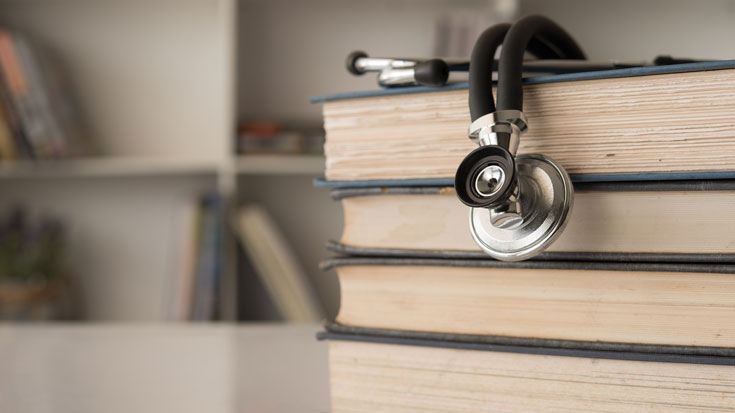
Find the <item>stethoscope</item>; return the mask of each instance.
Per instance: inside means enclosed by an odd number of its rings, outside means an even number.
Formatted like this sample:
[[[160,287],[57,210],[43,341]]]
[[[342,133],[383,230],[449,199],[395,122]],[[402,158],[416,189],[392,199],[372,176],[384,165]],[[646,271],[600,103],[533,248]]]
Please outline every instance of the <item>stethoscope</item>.
[[[416,84],[427,86],[443,86],[447,81],[450,71],[469,71],[469,104],[471,119],[468,138],[479,146],[465,157],[458,167],[454,181],[456,194],[460,201],[470,207],[469,224],[471,235],[481,249],[494,258],[505,261],[521,261],[538,255],[559,237],[566,225],[573,206],[574,190],[569,176],[561,165],[541,154],[516,155],[521,135],[528,130],[529,122],[523,112],[522,83],[524,72],[559,73],[696,62],[697,60],[659,56],[652,63],[588,62],[582,50],[566,31],[544,16],[528,16],[512,24],[497,24],[482,33],[474,45],[470,61],[372,58],[363,52],[353,52],[347,59],[347,70],[356,75],[377,70],[379,85],[388,87]],[[498,77],[497,88],[497,107],[493,98],[492,72],[497,68]],[[525,52],[533,54],[538,60],[523,61]],[[499,61],[493,58],[502,44]]]
[[[520,135],[528,129],[528,122],[523,112],[522,78],[524,67],[524,54],[527,50],[540,59],[585,60],[585,55],[573,39],[560,27],[548,19],[540,16],[529,16],[512,24],[498,24],[487,29],[478,39],[474,46],[469,64],[469,104],[472,122],[469,128],[469,138],[480,146],[465,157],[457,169],[454,186],[458,198],[470,208],[469,226],[472,236],[481,249],[494,258],[507,261],[523,260],[539,254],[561,234],[573,205],[573,187],[569,177],[562,167],[547,157],[537,154],[516,156]],[[439,86],[445,84],[450,71],[467,64],[458,61],[371,58],[362,52],[354,52],[347,58],[347,69],[357,75],[370,71],[380,71],[379,84],[386,86],[402,84],[408,80],[430,86]],[[492,93],[492,73],[495,65],[498,71],[497,108]],[[501,58],[496,62],[493,57],[502,43]]]
[[[418,85],[423,86],[440,87],[448,84],[450,72],[469,72],[470,62],[462,59],[434,58],[430,59],[371,57],[362,51],[354,51],[348,55],[346,62],[347,69],[351,74],[359,76],[371,72],[378,72],[377,82],[379,86],[386,88],[411,86]],[[528,75],[557,74],[596,71],[646,66],[660,64],[689,63],[697,61],[690,59],[675,59],[668,56],[660,56],[652,63],[642,61],[638,62],[604,61],[578,61],[561,59],[557,57],[547,58],[541,53],[536,54],[531,52],[537,59],[523,60],[523,72]],[[497,70],[498,60],[493,61],[493,70]]]
[[[506,261],[517,261],[530,258],[544,251],[563,232],[573,205],[573,187],[569,176],[561,166],[549,158],[539,154],[516,155],[521,135],[530,125],[523,111],[522,75],[524,54],[533,38],[543,42],[562,59],[585,60],[584,53],[574,40],[559,26],[543,16],[528,16],[511,25],[500,24],[487,29],[476,42],[471,55],[469,79],[469,103],[471,119],[468,138],[480,146],[464,158],[455,174],[455,190],[459,200],[470,207],[469,225],[472,236],[479,247],[493,258]],[[498,67],[497,108],[492,93],[492,68],[494,56],[502,44]]]
[[[430,59],[408,58],[371,57],[362,51],[354,51],[347,56],[346,67],[351,74],[358,76],[371,72],[378,72],[377,82],[380,86],[386,88],[412,86],[417,85],[435,87],[440,87],[448,84],[450,72],[469,72],[470,61],[459,59],[435,58]],[[528,52],[537,58],[523,61],[523,73],[527,75],[559,74],[639,67],[701,62],[712,61],[686,58],[676,58],[666,55],[657,56],[653,61],[623,61],[611,60],[603,61],[571,60],[563,59],[555,50],[548,47],[540,39],[532,38],[528,47]],[[498,61],[494,59],[492,70],[497,70]]]

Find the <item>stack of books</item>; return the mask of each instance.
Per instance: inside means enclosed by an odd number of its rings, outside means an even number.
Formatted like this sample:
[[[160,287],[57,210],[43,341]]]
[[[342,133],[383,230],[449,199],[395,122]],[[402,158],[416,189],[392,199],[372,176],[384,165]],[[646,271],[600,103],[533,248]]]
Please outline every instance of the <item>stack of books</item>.
[[[735,408],[735,219],[735,61],[725,61],[527,78],[524,87],[524,110],[529,120],[529,132],[521,138],[519,153],[542,153],[563,165],[574,181],[575,203],[565,232],[546,252],[528,261],[510,263],[493,260],[476,246],[469,232],[469,211],[454,194],[453,177],[459,162],[475,147],[466,136],[470,121],[466,83],[439,88],[415,87],[314,98],[323,104],[326,135],[326,178],[317,184],[332,187],[332,196],[344,206],[345,224],[342,239],[327,245],[337,256],[324,264],[338,271],[342,302],[337,318],[319,337],[328,340],[333,411],[448,411],[543,410],[626,411],[630,410],[717,411]]]

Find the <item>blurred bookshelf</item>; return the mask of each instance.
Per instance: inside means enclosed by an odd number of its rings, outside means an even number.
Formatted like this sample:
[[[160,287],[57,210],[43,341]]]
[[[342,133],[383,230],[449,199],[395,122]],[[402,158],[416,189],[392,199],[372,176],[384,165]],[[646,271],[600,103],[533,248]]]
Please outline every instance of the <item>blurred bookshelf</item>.
[[[354,78],[343,69],[343,58],[356,47],[381,55],[432,55],[435,51],[428,24],[457,9],[456,2],[415,0],[370,2],[225,0],[156,0],[144,2],[66,0],[0,1],[0,26],[19,31],[53,53],[65,70],[97,155],[52,160],[0,162],[0,214],[21,204],[31,216],[47,213],[61,218],[68,229],[68,268],[84,296],[82,320],[104,322],[162,322],[191,320],[181,313],[181,268],[193,265],[184,253],[194,242],[217,249],[200,251],[209,271],[217,270],[216,292],[202,301],[215,306],[201,321],[287,320],[263,278],[254,275],[253,267],[271,267],[287,258],[297,264],[288,269],[310,287],[312,297],[328,319],[335,315],[338,305],[338,286],[335,272],[322,272],[317,265],[326,256],[325,241],[339,238],[343,219],[340,205],[330,200],[328,189],[313,187],[313,179],[323,176],[325,159],[314,142],[321,130],[321,107],[307,103],[310,96],[353,90],[375,89],[374,77]],[[239,240],[244,235],[233,222],[250,210],[265,212],[251,218],[283,253],[262,262],[253,262],[253,251]],[[243,125],[246,132],[274,129],[288,137],[282,143],[243,141]],[[200,240],[190,240],[193,218],[204,214],[219,229]],[[463,11],[486,10],[487,1],[473,0],[461,3]],[[301,143],[294,141],[294,131],[311,136]],[[219,199],[213,213],[203,205],[212,205],[212,197]],[[366,18],[353,20],[356,10]],[[341,22],[352,21],[348,30]]]
[[[337,236],[342,214],[323,189],[312,188],[312,179],[323,175],[324,159],[312,138],[309,149],[300,147],[288,125],[286,146],[260,150],[239,141],[236,118],[274,118],[248,115],[237,100],[238,89],[251,87],[236,70],[244,52],[238,46],[242,12],[253,4],[243,5],[234,0],[156,0],[149,2],[103,2],[36,0],[29,2],[0,0],[0,27],[22,35],[52,54],[65,72],[94,151],[39,159],[3,159],[0,164],[0,225],[5,225],[5,215],[20,208],[31,222],[47,215],[63,221],[66,266],[80,299],[76,320],[99,322],[169,322],[187,321],[288,320],[274,305],[272,291],[263,291],[263,279],[249,278],[242,273],[250,270],[232,222],[243,206],[257,206],[271,221],[265,233],[286,248],[270,262],[283,261],[285,255],[298,266],[297,275],[312,292],[315,308],[336,311],[336,283],[317,269],[325,240]],[[320,119],[312,118],[310,131],[321,130]],[[296,211],[282,208],[293,203],[292,195],[298,195]],[[258,287],[265,297],[252,295]],[[327,212],[314,221],[314,213]],[[203,280],[200,272],[210,272]]]
[[[196,159],[140,158],[108,157],[95,157],[93,158],[75,158],[55,160],[35,161],[22,160],[18,161],[7,161],[0,163],[0,179],[64,178],[76,178],[131,177],[191,175],[217,175],[219,165],[214,162]]]
[[[0,1],[0,25],[13,35],[20,34],[49,54],[64,71],[94,150],[0,162],[0,215],[3,225],[10,225],[4,216],[19,207],[32,223],[44,216],[57,217],[65,229],[65,266],[80,296],[78,320],[101,322],[165,322],[192,319],[174,314],[173,305],[182,241],[191,235],[182,233],[182,218],[184,210],[207,217],[205,250],[207,271],[218,271],[208,287],[209,297],[201,297],[206,308],[197,319],[202,321],[235,320],[237,304],[233,286],[236,268],[227,247],[234,242],[224,226],[224,213],[235,197],[232,143],[235,120],[236,1],[232,0],[210,0],[130,2],[119,1],[103,2],[35,0],[31,2]],[[39,134],[31,143],[53,138]],[[34,73],[25,72],[26,78],[35,81]],[[17,52],[21,46],[11,43]]]
[[[95,158],[74,158],[58,160],[32,161],[25,160],[0,162],[0,179],[10,180],[15,179],[44,179],[124,177],[209,175],[217,175],[222,165],[212,161],[192,159],[144,158],[97,157]],[[283,155],[269,154],[267,155],[240,155],[234,158],[235,174],[310,175],[317,177],[323,174],[325,158],[321,155]]]

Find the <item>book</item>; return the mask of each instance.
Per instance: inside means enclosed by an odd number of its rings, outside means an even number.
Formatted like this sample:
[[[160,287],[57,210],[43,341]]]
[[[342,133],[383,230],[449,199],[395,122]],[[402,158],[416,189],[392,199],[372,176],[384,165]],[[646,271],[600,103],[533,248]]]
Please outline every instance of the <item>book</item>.
[[[241,207],[234,220],[233,226],[239,237],[241,245],[248,258],[276,306],[284,319],[289,322],[317,322],[323,319],[324,313],[320,303],[312,289],[307,276],[294,253],[268,212],[263,208],[255,204]]]
[[[238,125],[236,148],[239,154],[313,154],[317,155],[322,153],[324,140],[324,133],[321,125],[315,125],[308,123],[249,122],[245,121]]]
[[[171,287],[167,289],[166,312],[167,319],[174,321],[186,321],[190,319],[192,314],[193,301],[200,248],[202,237],[203,205],[199,198],[184,199],[177,208],[174,215],[172,237],[174,247],[172,253],[173,260],[172,264]]]
[[[399,335],[389,336],[328,333],[320,336],[328,341],[332,407],[333,411],[573,411],[723,411],[735,408],[735,397],[730,390],[735,374],[734,357],[690,356],[612,351],[571,350],[529,346],[465,343],[448,340],[409,339]]]
[[[732,241],[735,225],[730,216],[735,200],[735,180],[694,181],[599,183],[576,183],[575,199],[567,228],[539,259],[620,259],[644,261],[735,261],[735,245]],[[410,187],[337,188],[332,191],[333,199],[340,201],[343,207],[345,224],[339,246],[331,245],[337,251],[360,255],[388,255],[487,258],[473,240],[468,225],[468,208],[458,201],[452,187]]]
[[[17,152],[13,136],[13,132],[10,125],[9,120],[4,108],[0,105],[0,160],[5,161],[11,161],[17,159]]]
[[[71,97],[70,89],[58,64],[44,51],[21,33],[0,28],[0,101],[19,159],[55,159],[88,154],[92,150],[80,125],[76,107]]]
[[[21,120],[12,99],[8,82],[9,81],[0,69],[0,102],[6,121],[9,132],[13,139],[15,152],[18,159],[35,159],[36,155],[21,123]],[[3,47],[0,45],[0,65],[3,65],[2,60],[8,58],[4,57]],[[0,30],[0,40],[2,35]]]
[[[340,325],[408,331],[549,339],[686,346],[735,347],[735,306],[735,264],[678,264],[606,262],[532,261],[509,263],[492,260],[465,260],[406,258],[337,258],[327,262],[327,268],[336,267],[341,289],[341,304],[336,320]]]
[[[193,296],[191,319],[195,321],[205,321],[215,319],[216,315],[217,302],[222,268],[222,231],[224,216],[223,201],[217,193],[202,195],[200,202],[201,214],[201,232],[197,252],[195,282],[195,290]]]
[[[735,177],[735,60],[533,77],[524,81],[524,112],[529,120],[529,131],[520,138],[519,154],[541,153],[559,162],[574,179],[599,180],[644,179],[691,179],[695,177]],[[326,178],[332,181],[426,179],[453,178],[460,161],[477,146],[466,137],[470,122],[467,84],[454,84],[443,88],[415,87],[317,97],[313,101],[322,103],[326,136]]]

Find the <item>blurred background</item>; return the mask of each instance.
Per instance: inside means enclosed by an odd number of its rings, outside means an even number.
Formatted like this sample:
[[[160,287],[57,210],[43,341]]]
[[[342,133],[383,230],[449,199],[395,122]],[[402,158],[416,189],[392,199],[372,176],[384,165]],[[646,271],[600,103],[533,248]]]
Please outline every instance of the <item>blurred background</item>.
[[[199,335],[195,326],[256,321],[303,323],[314,326],[335,316],[339,305],[336,274],[319,270],[326,240],[340,238],[343,214],[326,189],[314,187],[311,181],[323,173],[321,107],[308,103],[311,96],[377,88],[375,76],[352,77],[344,68],[345,57],[355,49],[377,56],[416,57],[468,57],[476,36],[489,25],[533,13],[545,14],[567,28],[593,60],[652,60],[656,55],[724,60],[735,56],[735,2],[728,0],[614,0],[457,0],[293,0],[0,0],[0,296],[0,361],[5,375],[24,371],[32,354],[19,351],[32,341],[55,355],[57,340],[86,340],[81,324],[93,322],[112,337],[155,336],[156,326],[178,325],[171,342],[151,340],[150,354]],[[177,365],[196,359],[196,352],[216,352],[221,364],[190,365],[192,371],[238,377],[241,383],[252,381],[215,341],[199,349],[182,346],[181,359],[170,359]],[[326,400],[326,358],[316,346],[313,363],[317,400]],[[0,411],[15,411],[21,404],[0,388]],[[230,331],[217,328],[203,338],[230,343]],[[240,405],[233,389],[218,395],[229,409]],[[57,411],[48,399],[21,411]],[[71,333],[60,332],[54,321],[63,321]],[[46,365],[38,361],[35,372],[44,377]],[[0,384],[17,382],[10,376],[0,378]]]

